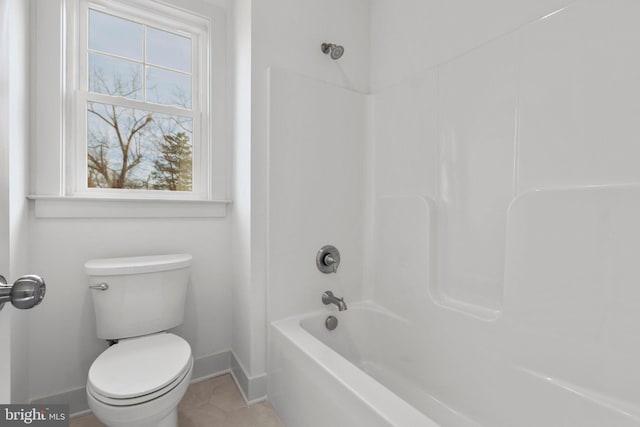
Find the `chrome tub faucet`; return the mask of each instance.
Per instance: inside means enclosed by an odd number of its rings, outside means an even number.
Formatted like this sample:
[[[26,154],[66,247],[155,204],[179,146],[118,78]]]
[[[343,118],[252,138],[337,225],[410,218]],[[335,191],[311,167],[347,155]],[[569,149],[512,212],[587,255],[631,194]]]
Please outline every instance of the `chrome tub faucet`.
[[[339,311],[342,311],[347,310],[347,306],[345,302],[344,303],[344,298],[340,298],[335,296],[332,291],[325,291],[322,295],[322,302],[326,305],[331,304],[335,304],[338,308]]]

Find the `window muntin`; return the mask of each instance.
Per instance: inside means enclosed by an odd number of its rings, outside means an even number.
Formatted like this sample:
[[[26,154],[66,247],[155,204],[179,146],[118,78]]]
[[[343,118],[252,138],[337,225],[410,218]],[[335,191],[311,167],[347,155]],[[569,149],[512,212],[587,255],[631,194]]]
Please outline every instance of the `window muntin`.
[[[84,135],[85,142],[79,149],[76,181],[82,184],[78,192],[114,192],[120,195],[136,197],[161,193],[174,194],[181,193],[201,198],[207,198],[206,178],[206,138],[208,134],[205,105],[200,103],[197,95],[199,91],[206,92],[205,70],[199,67],[206,61],[206,54],[201,44],[202,35],[201,30],[190,33],[181,29],[177,30],[122,13],[95,9],[88,5],[86,11],[86,44],[81,45],[81,67],[80,74],[82,93],[78,103],[81,115],[79,135]]]

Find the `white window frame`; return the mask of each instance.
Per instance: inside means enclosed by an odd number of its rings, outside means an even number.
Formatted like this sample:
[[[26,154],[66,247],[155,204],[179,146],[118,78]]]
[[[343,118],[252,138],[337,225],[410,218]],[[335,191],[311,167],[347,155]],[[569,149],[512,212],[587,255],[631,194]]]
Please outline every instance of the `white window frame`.
[[[207,24],[195,16],[184,13],[178,19],[162,14],[160,10],[137,7],[125,1],[80,0],[78,18],[78,35],[71,40],[77,41],[73,55],[77,60],[75,70],[73,95],[75,99],[71,102],[69,119],[76,122],[67,124],[76,132],[72,139],[75,143],[69,149],[70,162],[67,171],[68,190],[74,195],[87,197],[104,195],[108,197],[139,198],[196,199],[205,200],[209,198],[208,173],[210,169],[209,154],[210,137],[208,120],[209,114],[209,71],[207,63],[209,49]],[[193,122],[192,148],[193,158],[193,187],[191,192],[129,189],[91,188],[87,186],[87,103],[92,101],[99,103],[171,115],[178,115],[191,118]],[[147,26],[188,37],[192,40],[192,94],[192,106],[191,110],[136,100],[89,92],[88,59],[88,18],[90,9],[122,18]],[[146,80],[146,70],[143,68],[143,81]]]
[[[227,115],[226,9],[207,0],[34,0],[33,29],[33,84],[32,97],[33,111],[30,178],[31,186],[29,198],[35,200],[35,212],[38,217],[205,217],[226,215],[230,190],[229,174],[231,161],[226,119]],[[194,117],[193,151],[194,157],[193,192],[187,192],[87,188],[87,169],[86,104],[87,99],[113,104],[109,95],[88,93],[85,73],[80,73],[81,61],[87,61],[86,24],[81,29],[80,13],[87,13],[91,4],[101,12],[110,13],[157,28],[180,34],[189,33],[195,42],[191,47],[199,52],[192,55],[193,61],[203,60],[192,65],[192,78],[199,81],[193,85],[192,108],[199,107],[198,117]],[[119,98],[118,105],[147,110],[147,103]],[[186,114],[183,109],[154,105],[153,111]],[[111,207],[106,213],[103,206]]]

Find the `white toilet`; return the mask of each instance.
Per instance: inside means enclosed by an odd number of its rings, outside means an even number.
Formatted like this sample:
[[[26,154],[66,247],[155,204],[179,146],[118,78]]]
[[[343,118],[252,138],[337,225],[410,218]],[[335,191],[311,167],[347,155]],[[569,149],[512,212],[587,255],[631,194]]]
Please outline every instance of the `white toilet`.
[[[97,418],[109,427],[177,427],[177,406],[184,395],[192,377],[193,361],[190,345],[182,338],[166,331],[181,324],[184,318],[186,292],[192,256],[188,254],[90,260],[85,263],[85,270],[90,279],[96,316],[97,336],[103,340],[118,341],[98,356],[89,370],[86,390],[89,406]]]

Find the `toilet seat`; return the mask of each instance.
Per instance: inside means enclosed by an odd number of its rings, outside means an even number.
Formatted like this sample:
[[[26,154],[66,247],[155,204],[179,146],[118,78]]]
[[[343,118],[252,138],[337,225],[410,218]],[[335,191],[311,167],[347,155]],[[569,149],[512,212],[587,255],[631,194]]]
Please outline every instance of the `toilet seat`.
[[[88,382],[87,387],[87,391],[97,400],[105,404],[113,406],[127,406],[136,405],[148,402],[164,395],[170,392],[180,384],[191,371],[193,366],[193,360],[192,358],[183,373],[167,386],[150,393],[136,397],[128,398],[114,398],[103,395],[93,388],[93,386]]]
[[[134,405],[150,401],[169,392],[179,384],[192,369],[193,360],[189,344],[182,338],[170,333],[162,333],[147,336],[123,340],[103,352],[94,362],[89,371],[87,389],[93,397],[106,404],[116,406],[125,406]]]

